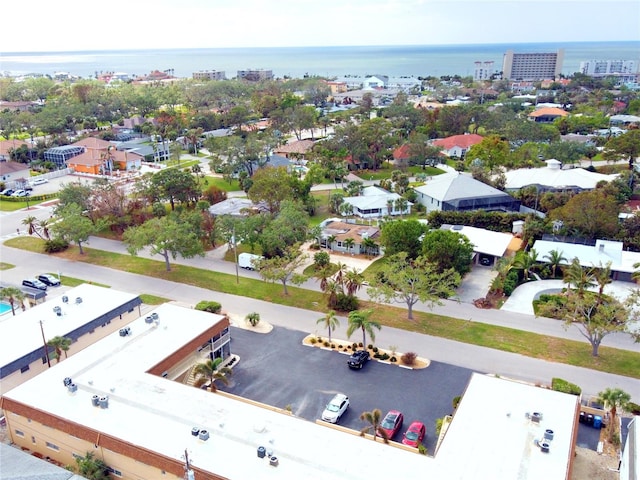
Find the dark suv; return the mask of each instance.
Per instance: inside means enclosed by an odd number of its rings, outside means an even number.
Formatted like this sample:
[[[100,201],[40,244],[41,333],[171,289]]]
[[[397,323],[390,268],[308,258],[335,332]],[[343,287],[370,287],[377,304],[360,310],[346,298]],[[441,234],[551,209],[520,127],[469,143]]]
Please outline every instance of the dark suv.
[[[368,360],[369,360],[370,356],[369,352],[365,350],[361,350],[359,351],[355,351],[349,358],[347,363],[349,367],[353,369],[361,369]]]

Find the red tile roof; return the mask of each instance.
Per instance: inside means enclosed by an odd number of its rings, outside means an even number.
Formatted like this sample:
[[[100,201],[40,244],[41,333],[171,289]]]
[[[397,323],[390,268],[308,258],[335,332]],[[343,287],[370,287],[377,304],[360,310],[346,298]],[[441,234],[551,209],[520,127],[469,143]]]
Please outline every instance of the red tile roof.
[[[393,151],[393,157],[395,160],[399,160],[408,159],[410,156],[410,146],[408,143],[397,148]]]
[[[18,172],[24,172],[28,176],[29,169],[30,170],[28,165],[12,161],[4,161],[0,163],[0,175],[5,175]]]
[[[436,146],[441,147],[446,150],[449,150],[454,147],[459,147],[467,149],[473,145],[480,143],[483,139],[483,137],[479,135],[475,134],[466,134],[462,135],[456,135],[440,139],[435,140],[432,145]]]
[[[110,147],[114,147],[113,143],[94,137],[88,137],[78,141],[72,144],[75,146],[82,146],[91,149],[106,150]]]
[[[14,139],[9,140],[4,140],[0,141],[0,155],[9,156],[9,150],[16,149],[24,145],[29,149],[29,144],[25,141]]]

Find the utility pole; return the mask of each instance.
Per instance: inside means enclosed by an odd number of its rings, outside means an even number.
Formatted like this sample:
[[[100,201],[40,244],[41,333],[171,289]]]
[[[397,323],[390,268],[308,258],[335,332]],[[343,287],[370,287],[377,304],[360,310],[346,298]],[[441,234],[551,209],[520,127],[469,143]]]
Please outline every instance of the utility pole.
[[[239,284],[239,272],[238,261],[237,248],[237,244],[235,232],[235,223],[234,221],[232,233],[233,237],[232,239],[233,241],[234,254],[235,262],[236,279],[236,283]]]
[[[42,336],[43,344],[44,351],[48,366],[50,369],[51,365],[50,360],[48,352],[48,348],[43,328],[43,322],[41,319],[39,322]]]
[[[187,450],[186,448],[184,452],[185,466],[185,474],[184,479],[187,480],[195,480],[195,476],[193,471],[191,468],[190,460],[189,459]]]

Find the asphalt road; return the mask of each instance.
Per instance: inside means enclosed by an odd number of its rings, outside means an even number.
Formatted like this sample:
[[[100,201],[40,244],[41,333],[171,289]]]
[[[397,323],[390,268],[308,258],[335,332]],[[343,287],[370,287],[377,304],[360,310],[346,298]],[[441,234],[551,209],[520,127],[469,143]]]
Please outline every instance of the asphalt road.
[[[346,364],[348,355],[303,345],[302,341],[307,333],[276,326],[269,334],[262,334],[232,327],[231,351],[240,357],[240,361],[234,365],[229,385],[217,384],[221,390],[270,405],[282,408],[290,406],[294,415],[313,422],[319,419],[326,404],[336,393],[344,393],[350,398],[350,407],[340,420],[339,424],[357,431],[369,425],[358,418],[362,412],[380,409],[383,416],[388,411],[394,409],[401,411],[405,417],[404,423],[392,440],[400,442],[404,432],[412,421],[421,421],[426,425],[427,435],[423,443],[429,454],[433,454],[436,442],[435,431],[435,420],[452,413],[452,398],[463,393],[473,370],[433,361],[427,369],[410,370],[370,360],[361,370],[350,370]]]

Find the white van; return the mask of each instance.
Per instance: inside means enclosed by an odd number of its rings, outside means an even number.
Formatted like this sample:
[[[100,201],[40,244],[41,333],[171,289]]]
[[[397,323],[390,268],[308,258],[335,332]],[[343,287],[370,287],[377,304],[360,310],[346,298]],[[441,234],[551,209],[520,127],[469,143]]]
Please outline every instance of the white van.
[[[265,257],[249,253],[240,253],[238,256],[238,266],[245,269],[251,270],[255,270],[254,262],[257,260],[261,260]]]

